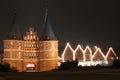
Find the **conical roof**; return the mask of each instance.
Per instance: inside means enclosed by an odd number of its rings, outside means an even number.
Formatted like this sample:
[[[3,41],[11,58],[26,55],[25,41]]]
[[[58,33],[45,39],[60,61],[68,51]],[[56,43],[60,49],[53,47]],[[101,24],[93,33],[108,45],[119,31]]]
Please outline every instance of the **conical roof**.
[[[41,36],[40,39],[40,40],[44,41],[45,40],[56,40],[55,34],[54,34],[50,20],[47,13],[47,9],[46,12],[45,19],[43,31]]]
[[[17,17],[16,19],[17,15],[15,10],[12,22],[11,29],[6,38],[6,39],[15,40],[21,40],[22,38],[21,31],[20,33],[20,28],[18,24],[18,20]]]

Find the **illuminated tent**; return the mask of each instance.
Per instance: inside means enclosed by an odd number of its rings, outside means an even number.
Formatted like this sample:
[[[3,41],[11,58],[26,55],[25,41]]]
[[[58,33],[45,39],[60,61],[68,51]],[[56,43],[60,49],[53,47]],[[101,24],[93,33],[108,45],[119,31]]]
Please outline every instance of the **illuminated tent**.
[[[95,61],[105,61],[105,56],[101,50],[100,48],[97,48],[95,52],[92,57],[92,60]]]
[[[80,45],[79,44],[75,50],[74,55],[75,53],[75,59],[79,61],[79,62],[84,61],[84,52]]]
[[[118,58],[116,54],[113,49],[113,48],[110,47],[106,55],[106,59],[109,63],[110,66],[116,58],[117,60]]]
[[[89,46],[87,46],[84,52],[85,56],[85,61],[92,61],[92,51]]]
[[[63,62],[70,61],[71,61],[75,60],[74,56],[73,52],[74,54],[74,51],[71,47],[69,43],[68,42],[63,52],[61,57]]]

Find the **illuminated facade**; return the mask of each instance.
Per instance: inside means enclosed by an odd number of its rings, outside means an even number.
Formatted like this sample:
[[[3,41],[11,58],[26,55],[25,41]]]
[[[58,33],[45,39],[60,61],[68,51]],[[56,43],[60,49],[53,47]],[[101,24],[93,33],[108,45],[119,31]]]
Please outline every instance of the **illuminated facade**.
[[[77,60],[78,62],[78,66],[97,66],[95,65],[107,66],[112,65],[113,61],[116,59],[118,59],[118,57],[114,51],[112,47],[110,47],[106,55],[101,51],[101,49],[95,46],[96,49],[95,52],[92,52],[92,51],[89,46],[85,46],[87,47],[84,49],[79,45],[77,47],[74,51],[68,42],[61,56],[61,58],[62,62],[71,61]]]
[[[118,59],[117,55],[116,54],[112,48],[110,47],[106,55],[104,54],[103,53],[100,48],[96,47],[95,46],[96,50],[93,53],[89,46],[85,46],[87,47],[84,49],[80,46],[82,45],[78,45],[76,49],[72,49],[71,45],[68,42],[60,58],[58,55],[58,41],[55,36],[51,25],[46,11],[46,13],[44,27],[41,37],[39,37],[37,33],[34,29],[34,27],[30,27],[29,29],[24,36],[21,36],[21,34],[17,26],[15,21],[16,15],[16,13],[15,13],[13,21],[13,30],[12,30],[4,41],[4,56],[3,60],[8,63],[9,63],[12,69],[16,69],[20,71],[18,72],[27,71],[32,71],[36,72],[45,71],[50,71],[50,70],[58,68],[58,64],[59,66],[61,62],[71,61],[78,60],[78,66],[90,66],[103,65],[103,66],[110,65],[112,64],[113,60]]]
[[[58,68],[58,41],[55,36],[53,31],[52,28],[50,21],[48,17],[47,12],[46,13],[44,27],[42,34],[40,38],[39,37],[37,33],[34,29],[35,28],[31,27],[29,29],[23,37],[22,37],[18,28],[15,21],[16,15],[16,13],[15,13],[13,21],[13,31],[10,32],[7,37],[4,41],[4,58],[3,60],[8,63],[9,63],[12,69],[16,69],[20,71],[18,72],[27,71],[39,72],[44,71],[50,71],[50,70]]]

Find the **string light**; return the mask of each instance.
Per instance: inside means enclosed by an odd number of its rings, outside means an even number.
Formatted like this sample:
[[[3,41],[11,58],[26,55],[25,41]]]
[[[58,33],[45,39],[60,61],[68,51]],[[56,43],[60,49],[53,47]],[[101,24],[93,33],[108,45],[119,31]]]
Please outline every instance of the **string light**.
[[[68,41],[67,44],[63,52],[61,57],[63,62],[65,62],[64,55],[65,55],[68,48],[70,48],[70,49],[72,52],[73,53],[75,52],[74,51]],[[74,57],[74,53],[73,55],[73,60],[75,60]]]
[[[117,58],[117,56],[112,47],[110,47],[106,55],[106,59],[105,57],[106,61],[107,59],[111,52],[112,52],[115,57]]]
[[[68,45],[66,45],[64,50],[61,56],[61,58],[59,57],[57,57],[63,61],[61,62],[65,62],[65,54],[67,54],[67,52],[66,52],[68,48],[72,51],[73,55],[73,57],[72,55],[74,61],[77,57],[76,54],[82,54],[83,58],[83,61],[79,61],[78,64],[78,65],[87,66],[92,66],[90,65],[95,66],[98,64],[103,65],[108,65],[109,64],[107,60],[107,58],[110,54],[112,52],[116,58],[117,60],[118,58],[112,47],[110,47],[106,55],[106,57],[99,47],[95,46],[95,51],[93,55],[92,52],[91,48],[87,45],[85,49],[83,51],[83,49],[79,43],[74,51],[69,43],[68,41],[67,44]],[[94,58],[97,59],[97,56],[95,55],[101,55],[101,58],[104,58],[102,59],[98,61],[99,60],[94,60]],[[82,51],[78,53],[77,51],[79,50]],[[88,58],[86,55],[87,53],[89,56]],[[89,58],[91,59],[86,59]]]
[[[74,56],[73,57],[75,61],[76,55],[78,50],[82,51],[80,52],[83,52],[78,54],[83,54],[84,55],[84,51],[81,46],[82,45],[77,45],[77,49],[76,47],[75,51],[73,51],[74,53],[73,54]],[[83,55],[83,61],[85,58]]]
[[[90,61],[92,61],[92,51],[88,45],[87,45],[85,50],[84,51],[84,56],[87,52],[88,50],[90,53],[89,52],[90,56]],[[83,61],[86,61],[86,57],[85,55],[85,60]]]
[[[95,52],[92,57],[92,60],[95,56],[96,55],[99,53],[101,54],[105,61],[105,56],[101,50],[100,48],[97,48]]]

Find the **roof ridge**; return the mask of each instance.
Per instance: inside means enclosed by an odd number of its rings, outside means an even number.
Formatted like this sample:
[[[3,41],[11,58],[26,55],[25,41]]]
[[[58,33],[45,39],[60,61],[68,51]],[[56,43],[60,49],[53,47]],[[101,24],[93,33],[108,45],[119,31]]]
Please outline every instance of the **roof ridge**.
[[[54,34],[51,23],[48,16],[48,10],[46,8],[45,16],[45,20],[44,24],[43,28],[44,26],[42,34],[40,38],[40,40],[56,40],[55,34]]]

